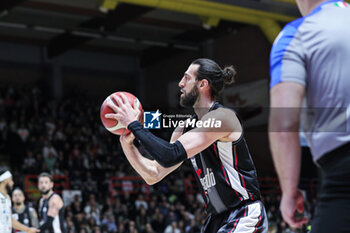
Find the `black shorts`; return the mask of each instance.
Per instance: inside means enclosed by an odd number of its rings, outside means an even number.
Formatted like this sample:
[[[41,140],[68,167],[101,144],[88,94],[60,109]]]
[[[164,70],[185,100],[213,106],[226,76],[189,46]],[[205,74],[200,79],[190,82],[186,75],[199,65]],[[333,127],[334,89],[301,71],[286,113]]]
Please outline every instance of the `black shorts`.
[[[268,223],[264,206],[261,201],[257,200],[245,205],[240,206],[237,208],[230,210],[224,212],[216,215],[212,215],[208,216],[206,220],[204,225],[201,230],[201,233],[267,233],[268,229]]]
[[[322,183],[314,218],[312,221],[311,233],[350,233],[350,143],[347,144],[328,153],[316,162],[320,165],[322,174]]]

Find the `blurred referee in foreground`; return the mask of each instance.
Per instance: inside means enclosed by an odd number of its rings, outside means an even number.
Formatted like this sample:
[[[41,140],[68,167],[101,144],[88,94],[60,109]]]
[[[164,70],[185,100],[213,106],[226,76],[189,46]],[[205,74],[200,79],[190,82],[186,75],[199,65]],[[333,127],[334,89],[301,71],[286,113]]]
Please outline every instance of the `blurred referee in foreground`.
[[[274,42],[270,57],[271,91],[271,109],[269,130],[270,144],[276,169],[278,174],[282,190],[281,210],[284,220],[293,227],[299,227],[308,221],[305,217],[297,217],[297,212],[302,213],[304,208],[303,203],[303,197],[298,189],[301,156],[298,130],[299,128],[302,99],[306,98],[308,110],[306,119],[308,128],[305,133],[314,161],[321,169],[323,177],[321,190],[314,219],[312,223],[311,233],[330,233],[350,232],[350,107],[350,6],[343,1],[305,0],[297,0],[297,4],[301,13],[304,17],[298,19],[286,25]]]

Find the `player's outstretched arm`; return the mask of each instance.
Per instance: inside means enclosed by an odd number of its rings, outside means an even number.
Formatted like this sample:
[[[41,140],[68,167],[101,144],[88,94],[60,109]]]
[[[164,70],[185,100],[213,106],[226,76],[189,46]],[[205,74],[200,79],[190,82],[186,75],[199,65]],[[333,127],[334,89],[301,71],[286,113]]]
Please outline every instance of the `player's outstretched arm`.
[[[135,136],[131,133],[128,135],[124,135],[120,137],[120,141],[125,155],[132,166],[139,174],[143,178],[147,184],[152,185],[158,182],[181,165],[181,162],[169,168],[165,168],[159,164],[156,160],[151,160],[143,156],[136,147],[133,143]],[[171,142],[176,141],[178,137],[180,137],[182,133],[181,129],[177,128],[172,135]]]
[[[40,230],[35,228],[32,228],[28,227],[16,220],[12,217],[12,227],[17,230],[19,231],[23,231],[29,233],[33,233],[40,232]]]

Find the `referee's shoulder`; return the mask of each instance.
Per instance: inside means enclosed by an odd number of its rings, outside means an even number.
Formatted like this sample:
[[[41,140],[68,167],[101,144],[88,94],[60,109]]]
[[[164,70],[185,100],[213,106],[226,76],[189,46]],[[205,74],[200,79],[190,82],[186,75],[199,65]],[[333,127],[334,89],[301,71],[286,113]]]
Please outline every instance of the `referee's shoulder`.
[[[298,18],[286,24],[281,31],[278,37],[285,37],[294,36],[298,30],[299,28],[305,20],[305,18],[301,17],[302,18]]]
[[[296,29],[301,25],[306,18],[305,17],[301,17],[299,18],[298,18],[286,24],[283,29],[293,28]]]
[[[298,31],[305,19],[303,18],[299,18],[285,25],[276,38],[273,44],[273,46],[271,50],[271,57],[274,58],[280,58],[281,56],[281,52],[283,53],[285,49],[286,49],[297,34]]]

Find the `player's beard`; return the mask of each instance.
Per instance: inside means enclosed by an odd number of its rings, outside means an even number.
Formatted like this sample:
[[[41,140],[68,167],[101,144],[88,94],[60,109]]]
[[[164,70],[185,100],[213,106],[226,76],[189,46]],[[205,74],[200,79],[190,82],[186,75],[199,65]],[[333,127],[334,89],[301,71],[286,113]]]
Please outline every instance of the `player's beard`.
[[[185,92],[183,97],[180,97],[180,105],[184,107],[193,107],[193,106],[197,100],[199,95],[199,93],[197,85],[195,85],[187,95]]]
[[[6,184],[6,187],[5,185],[7,193],[10,194],[12,191],[12,187],[8,184]]]
[[[40,190],[40,193],[43,195],[47,195],[50,191],[50,189],[46,190]]]

